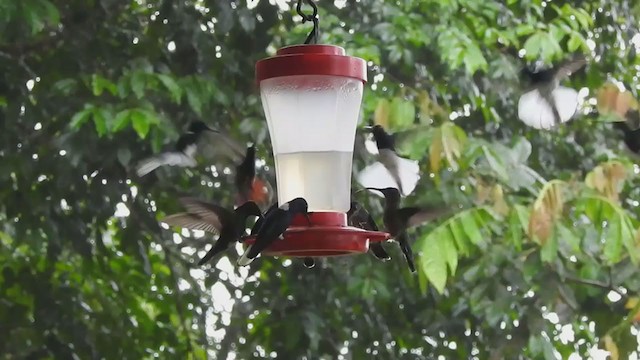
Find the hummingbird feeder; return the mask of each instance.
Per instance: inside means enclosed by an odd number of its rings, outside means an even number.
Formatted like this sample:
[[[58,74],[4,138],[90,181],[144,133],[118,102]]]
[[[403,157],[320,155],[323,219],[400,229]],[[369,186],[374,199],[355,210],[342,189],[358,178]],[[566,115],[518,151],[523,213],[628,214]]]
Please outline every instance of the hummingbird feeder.
[[[370,242],[380,242],[389,238],[389,233],[370,231],[348,226],[346,213],[350,209],[352,162],[356,130],[367,73],[366,62],[362,59],[346,55],[342,46],[308,44],[311,38],[317,38],[317,10],[314,5],[314,16],[307,16],[301,13],[299,1],[298,12],[306,20],[313,20],[314,28],[304,45],[289,46],[279,49],[275,56],[259,60],[256,64],[256,77],[267,122],[275,159],[278,204],[283,204],[297,197],[305,198],[308,204],[309,222],[305,216],[297,216],[282,237],[264,251],[262,255],[301,257],[322,257],[364,253],[368,251]],[[252,244],[255,239],[251,237],[246,239],[246,245]]]

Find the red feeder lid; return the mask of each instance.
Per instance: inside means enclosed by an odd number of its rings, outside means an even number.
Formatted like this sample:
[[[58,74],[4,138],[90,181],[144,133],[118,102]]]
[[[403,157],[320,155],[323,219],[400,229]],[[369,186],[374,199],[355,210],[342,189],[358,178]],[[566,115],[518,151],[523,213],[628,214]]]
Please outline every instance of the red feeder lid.
[[[271,256],[310,257],[324,257],[355,254],[368,252],[369,242],[380,242],[389,238],[389,234],[384,232],[369,231],[358,228],[346,226],[347,221],[346,214],[334,212],[317,212],[308,214],[311,221],[311,227],[304,216],[297,216],[284,234],[284,239],[275,241],[266,249],[261,254]],[[255,237],[247,237],[244,243],[248,245],[255,243]]]
[[[366,63],[363,59],[346,55],[344,48],[332,45],[312,45],[306,44],[285,47],[278,50],[276,56],[259,60],[256,64],[256,79],[258,83],[263,80],[271,78],[298,75],[330,75],[354,78],[366,82],[367,80],[367,72]]]

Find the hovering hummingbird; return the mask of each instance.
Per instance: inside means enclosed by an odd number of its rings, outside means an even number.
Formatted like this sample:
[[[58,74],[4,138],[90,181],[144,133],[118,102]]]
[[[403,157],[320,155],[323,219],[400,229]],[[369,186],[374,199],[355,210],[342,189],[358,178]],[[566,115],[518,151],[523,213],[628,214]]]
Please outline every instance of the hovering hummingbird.
[[[378,162],[368,166],[358,174],[358,182],[365,187],[379,186],[383,183],[390,187],[391,182],[387,180],[390,175],[392,183],[396,185],[402,195],[408,195],[414,190],[420,178],[418,161],[407,159],[399,156],[396,151],[394,138],[392,134],[387,133],[381,125],[376,125],[372,127],[368,127],[373,134],[378,150]]]
[[[548,69],[533,71],[527,67],[522,69],[521,74],[528,81],[528,90],[520,98],[518,104],[518,117],[524,124],[537,129],[549,129],[555,125],[569,121],[574,115],[578,106],[578,93],[573,89],[560,86],[560,81],[566,78],[586,65],[586,59],[581,55],[569,60],[565,61],[557,66]]]
[[[640,111],[631,111],[627,113],[627,117],[625,122],[615,122],[614,125],[615,127],[623,132],[623,141],[625,145],[626,149],[630,154],[630,155],[636,159],[640,159]]]
[[[303,198],[298,197],[288,202],[266,214],[263,222],[260,226],[255,238],[255,242],[247,249],[238,261],[238,265],[245,266],[251,263],[261,252],[278,239],[282,239],[282,236],[289,226],[296,215],[301,214],[305,215],[309,224],[311,224],[308,213],[308,202]]]
[[[387,187],[389,188],[366,188],[370,190],[380,191],[385,196],[385,204],[383,214],[383,221],[386,229],[394,239],[398,242],[403,253],[412,272],[416,272],[412,250],[408,241],[407,229],[416,226],[423,224],[440,216],[449,210],[443,208],[429,209],[417,207],[409,207],[399,208],[401,196],[397,188]]]
[[[194,230],[200,230],[220,235],[214,245],[198,263],[198,266],[207,262],[216,255],[228,248],[231,243],[238,241],[246,229],[246,221],[250,216],[255,216],[260,219],[263,215],[257,205],[251,201],[247,202],[231,211],[218,205],[190,197],[184,197],[179,200],[187,212],[167,216],[162,221],[170,225],[182,227]]]
[[[372,231],[379,231],[379,229],[373,218],[361,204],[352,200],[350,209],[347,213],[347,217],[349,225]],[[375,257],[383,261],[391,260],[391,258],[384,248],[381,242],[371,242],[369,248],[369,249]]]
[[[177,141],[174,151],[166,152],[141,160],[136,169],[137,174],[141,177],[145,175],[159,167],[164,165],[186,167],[194,167],[198,164],[196,159],[199,155],[208,160],[213,160],[217,158],[229,159],[233,162],[239,161],[243,158],[245,151],[244,145],[241,144],[220,131],[211,128],[201,121],[194,121],[190,125],[187,133],[183,134]]]
[[[260,205],[265,204],[269,199],[270,189],[269,191],[270,185],[265,181],[256,176],[255,162],[256,160],[256,147],[255,144],[247,147],[245,155],[241,162],[236,166],[234,182],[238,193],[237,202],[241,204],[247,201],[252,201]]]

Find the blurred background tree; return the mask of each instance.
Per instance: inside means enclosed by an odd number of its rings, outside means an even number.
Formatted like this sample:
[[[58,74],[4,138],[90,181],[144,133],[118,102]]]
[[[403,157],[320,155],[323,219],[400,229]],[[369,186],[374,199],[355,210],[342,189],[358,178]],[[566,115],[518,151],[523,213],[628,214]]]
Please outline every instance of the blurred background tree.
[[[194,265],[212,239],[197,232],[174,232],[158,224],[159,217],[178,211],[176,193],[191,193],[232,207],[232,176],[224,163],[190,169],[163,168],[144,178],[136,178],[132,164],[172,143],[191,120],[201,119],[243,141],[256,141],[267,168],[273,165],[266,127],[254,78],[254,63],[283,46],[302,43],[311,25],[301,25],[292,1],[140,0],[0,0],[0,335],[0,355],[7,359],[277,358],[290,359],[403,359],[432,358],[523,359],[638,358],[640,257],[638,167],[623,151],[621,136],[609,122],[637,115],[640,2],[628,0],[540,1],[320,0],[320,42],[337,44],[369,62],[369,81],[365,94],[362,125],[376,122],[399,134],[402,152],[421,162],[422,180],[406,204],[444,203],[462,208],[456,214],[413,231],[419,274],[410,274],[397,246],[390,246],[393,260],[384,264],[367,255],[322,261],[310,271],[295,259],[261,258],[247,268],[235,268],[236,250],[200,269]],[[539,59],[551,64],[578,52],[586,54],[590,63],[569,81],[584,99],[576,119],[549,132],[526,128],[517,118],[516,105],[523,88],[518,75],[523,64]],[[371,155],[357,146],[353,171],[372,161]],[[380,198],[361,195],[376,217],[380,217]]]

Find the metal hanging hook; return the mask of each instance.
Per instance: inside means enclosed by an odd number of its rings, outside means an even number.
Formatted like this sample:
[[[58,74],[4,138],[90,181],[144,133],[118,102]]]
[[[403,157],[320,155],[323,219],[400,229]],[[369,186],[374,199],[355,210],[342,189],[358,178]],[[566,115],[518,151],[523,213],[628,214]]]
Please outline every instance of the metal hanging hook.
[[[311,15],[304,14],[301,9],[303,0],[298,0],[296,10],[298,14],[302,17],[302,23],[309,21],[313,21],[313,28],[305,40],[304,44],[310,44],[313,39],[313,44],[317,44],[319,29],[318,9],[313,0],[306,0],[306,3],[312,7],[313,11]]]

